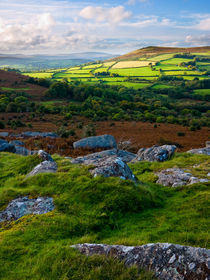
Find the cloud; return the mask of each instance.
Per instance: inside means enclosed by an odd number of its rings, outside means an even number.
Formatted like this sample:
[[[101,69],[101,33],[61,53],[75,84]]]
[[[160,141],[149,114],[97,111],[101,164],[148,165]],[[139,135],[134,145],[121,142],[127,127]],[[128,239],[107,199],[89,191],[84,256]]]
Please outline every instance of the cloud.
[[[203,34],[198,36],[188,35],[186,36],[185,41],[187,43],[189,43],[193,45],[205,46],[210,45],[210,34]]]
[[[149,2],[149,0],[128,0],[127,4],[130,5],[134,5],[138,2],[143,3]]]
[[[195,26],[196,28],[197,29],[206,31],[210,30],[210,18],[206,18],[206,19],[199,20],[201,21]]]
[[[93,20],[97,22],[107,22],[111,23],[116,24],[132,16],[131,12],[124,10],[126,9],[122,6],[120,6],[108,8],[100,7],[88,6],[81,10],[80,15],[83,18],[89,20]]]

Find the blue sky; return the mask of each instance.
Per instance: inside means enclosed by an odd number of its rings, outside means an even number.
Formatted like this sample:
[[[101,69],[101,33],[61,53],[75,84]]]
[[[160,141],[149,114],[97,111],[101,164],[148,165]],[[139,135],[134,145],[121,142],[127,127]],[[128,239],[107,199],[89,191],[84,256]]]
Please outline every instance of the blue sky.
[[[210,45],[210,0],[139,0],[113,1],[107,0],[103,1],[48,0],[44,1],[36,0],[8,0],[0,2],[0,53],[51,54],[59,54],[89,51],[99,51],[117,54],[125,53],[136,49],[150,45],[169,46],[199,46]]]

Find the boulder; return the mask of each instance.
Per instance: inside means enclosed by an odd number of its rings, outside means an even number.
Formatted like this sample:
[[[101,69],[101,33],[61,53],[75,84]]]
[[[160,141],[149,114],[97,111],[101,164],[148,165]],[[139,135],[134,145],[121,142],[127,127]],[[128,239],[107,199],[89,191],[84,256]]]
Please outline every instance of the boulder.
[[[9,133],[7,132],[0,132],[0,137],[8,137],[9,135]]]
[[[184,170],[177,168],[170,168],[161,171],[155,174],[158,176],[158,180],[155,182],[164,186],[170,186],[175,187],[197,183],[203,183],[208,182],[208,179],[200,179],[196,177],[195,177],[190,173],[184,171]]]
[[[8,143],[7,141],[0,139],[0,152],[8,152],[15,153],[16,150],[14,145]]]
[[[102,255],[111,256],[120,260],[127,266],[137,265],[138,267],[153,271],[158,279],[163,280],[205,280],[209,279],[209,268],[208,259],[210,256],[210,250],[203,248],[199,248],[166,243],[147,244],[147,245],[133,247],[120,245],[90,244],[79,244],[71,246],[87,256],[90,256],[95,254]]]
[[[176,146],[174,145],[167,145],[159,146],[155,145],[149,148],[142,148],[138,151],[137,156],[132,162],[143,161],[151,161],[149,162],[157,161],[162,162],[168,160],[174,153],[176,149]]]
[[[129,162],[137,156],[134,154],[123,150],[111,149],[112,150],[107,150],[100,152],[94,153],[84,156],[77,157],[76,159],[72,159],[71,162],[74,164],[94,165],[95,165],[104,158],[108,156],[112,156],[114,155],[119,157],[125,162]]]
[[[42,162],[38,165],[35,167],[34,168],[27,176],[28,177],[29,177],[42,173],[55,173],[57,170],[57,166],[56,162],[52,161],[44,161]]]
[[[207,155],[209,156],[210,154],[210,147],[203,147],[205,148],[193,149],[188,151],[188,153],[196,154]]]
[[[27,156],[32,154],[32,152],[26,148],[21,146],[15,146],[16,151],[15,152],[15,153],[20,155]]]
[[[126,163],[122,161],[122,159],[116,156],[109,156],[105,158],[104,158],[100,161],[98,161],[96,166],[94,169],[90,170],[91,174],[95,177],[97,176],[112,177],[119,177],[122,179],[129,179],[135,181],[137,180],[131,170]]]
[[[29,131],[21,133],[21,136],[24,137],[45,137],[43,138],[48,137],[53,138],[57,138],[58,136],[56,133],[52,132],[36,132]]]
[[[54,209],[53,198],[47,197],[39,197],[35,199],[29,199],[26,195],[26,197],[19,198],[12,200],[4,211],[0,212],[0,222],[15,220],[19,219],[20,218],[25,215],[32,214],[36,215],[37,214],[43,214],[51,211]]]
[[[39,150],[38,153],[39,158],[43,161],[53,161],[53,160],[50,154],[49,154],[43,150]]]
[[[73,143],[73,146],[76,150],[76,148],[83,148],[94,149],[99,148],[108,149],[117,148],[117,144],[115,138],[111,135],[104,135],[100,136],[95,136],[84,138],[80,140]]]
[[[17,146],[24,146],[25,144],[25,143],[19,140],[13,140],[9,142],[11,144]]]

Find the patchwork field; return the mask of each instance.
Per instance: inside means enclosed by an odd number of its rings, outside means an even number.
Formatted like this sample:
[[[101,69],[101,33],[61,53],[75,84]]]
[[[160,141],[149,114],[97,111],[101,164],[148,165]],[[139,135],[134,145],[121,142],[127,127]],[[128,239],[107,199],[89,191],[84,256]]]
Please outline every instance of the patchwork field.
[[[124,60],[126,59],[120,60],[119,58],[112,61],[107,61],[96,63],[80,65],[60,70],[57,69],[53,70],[51,69],[45,72],[23,73],[31,77],[51,79],[60,81],[64,79],[70,82],[75,81],[91,84],[100,82],[109,85],[120,85],[126,87],[131,87],[137,89],[139,89],[145,86],[153,86],[157,87],[156,83],[159,78],[163,76],[176,77],[186,80],[202,79],[209,79],[210,63],[204,60],[210,58],[210,53],[207,49],[206,53],[204,51],[189,53],[179,53],[177,48],[171,54],[171,49],[165,49],[166,53],[163,53],[163,49],[159,48],[161,50],[151,52],[149,48],[147,53],[142,53],[138,57],[134,51],[135,58]],[[161,88],[169,88],[166,81],[165,85],[161,84]],[[196,57],[196,63],[192,58],[192,57]]]

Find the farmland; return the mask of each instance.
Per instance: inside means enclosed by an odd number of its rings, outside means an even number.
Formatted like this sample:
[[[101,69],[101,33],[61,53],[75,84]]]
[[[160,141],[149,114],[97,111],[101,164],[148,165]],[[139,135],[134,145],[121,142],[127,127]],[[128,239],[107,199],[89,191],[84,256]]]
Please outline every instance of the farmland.
[[[205,53],[204,50],[196,52],[196,48],[192,49],[193,53],[187,53],[187,55],[183,55],[180,51],[179,53],[177,47],[173,52],[169,48],[170,54],[167,49],[159,48],[159,54],[154,48],[151,52],[149,47],[147,54],[141,50],[140,55],[137,55],[137,51],[130,54],[115,59],[110,61],[103,61],[84,64],[67,68],[42,71],[43,72],[38,72],[22,73],[35,78],[45,78],[60,81],[64,79],[69,82],[81,82],[91,84],[99,84],[122,86],[137,89],[155,85],[156,89],[158,86],[157,84],[161,76],[177,77],[184,81],[188,81],[196,79],[200,79],[201,80],[209,78],[210,65],[209,61],[205,62],[204,59],[210,59],[210,53],[207,49]],[[159,86],[162,88],[164,87],[163,83]],[[165,88],[167,87],[168,83],[165,83]],[[133,58],[130,61],[129,57]],[[194,60],[196,57],[196,64]]]

